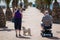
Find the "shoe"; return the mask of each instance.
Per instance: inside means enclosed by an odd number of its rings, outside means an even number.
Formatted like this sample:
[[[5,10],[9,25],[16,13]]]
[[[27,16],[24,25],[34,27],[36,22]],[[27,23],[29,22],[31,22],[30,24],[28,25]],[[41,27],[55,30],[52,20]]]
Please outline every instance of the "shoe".
[[[16,36],[17,37],[18,37],[17,33]]]
[[[21,36],[20,33],[19,36]]]
[[[23,38],[23,36],[19,34],[19,37],[22,38]]]

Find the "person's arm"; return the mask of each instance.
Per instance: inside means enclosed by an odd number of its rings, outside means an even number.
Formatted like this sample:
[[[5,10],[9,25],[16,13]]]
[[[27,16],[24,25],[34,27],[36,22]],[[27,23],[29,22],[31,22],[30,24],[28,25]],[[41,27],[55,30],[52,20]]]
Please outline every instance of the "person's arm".
[[[12,16],[13,16],[14,19],[15,12],[14,11]]]
[[[12,16],[14,17],[15,16],[15,12],[18,10],[16,10],[14,11]]]
[[[42,19],[42,23],[44,20],[44,16]]]
[[[18,11],[16,9],[13,13],[13,17],[14,17],[16,12]]]
[[[23,11],[20,11],[21,15],[21,17],[23,17],[22,12]]]

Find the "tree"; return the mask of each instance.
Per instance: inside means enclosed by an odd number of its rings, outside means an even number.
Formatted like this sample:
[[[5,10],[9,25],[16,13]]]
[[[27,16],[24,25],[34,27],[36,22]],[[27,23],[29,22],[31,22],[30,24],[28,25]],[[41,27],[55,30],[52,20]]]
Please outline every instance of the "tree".
[[[2,8],[1,7],[0,5],[0,28],[6,27],[6,22],[4,13]],[[1,3],[1,0],[0,1]]]
[[[39,10],[41,8],[42,0],[36,0],[35,2],[36,4],[36,6]]]
[[[49,8],[50,8],[51,3],[52,5],[53,0],[44,0],[44,2],[48,9]]]
[[[52,10],[53,22],[56,23],[60,23],[60,7],[58,2],[57,1],[58,0],[55,0],[55,2],[53,4],[53,12]]]
[[[32,6],[32,2],[29,2],[28,5]]]
[[[26,9],[28,6],[28,0],[24,0],[24,5]]]
[[[48,8],[49,11],[50,7],[50,3],[51,4],[53,0],[36,0],[36,4],[39,10],[40,9],[43,11]]]
[[[44,2],[44,10],[48,10],[51,15],[50,5],[52,4],[53,0],[43,0]]]
[[[22,0],[20,0],[20,7],[22,8],[23,5]]]
[[[12,5],[13,9],[15,7],[18,7],[18,1],[20,0],[13,0]]]
[[[35,3],[36,3],[36,7],[42,11],[40,12],[44,12],[44,7],[45,3],[44,5],[44,0],[36,0]]]
[[[12,12],[9,7],[9,4],[11,0],[5,0],[7,5],[6,14],[5,12],[6,16],[6,20],[11,21],[12,19]]]
[[[14,13],[15,7],[18,7],[18,1],[20,0],[13,0],[12,5],[13,11]]]
[[[54,7],[59,6],[59,2],[58,4],[57,0],[55,0],[54,5],[53,3],[53,8],[56,8]]]

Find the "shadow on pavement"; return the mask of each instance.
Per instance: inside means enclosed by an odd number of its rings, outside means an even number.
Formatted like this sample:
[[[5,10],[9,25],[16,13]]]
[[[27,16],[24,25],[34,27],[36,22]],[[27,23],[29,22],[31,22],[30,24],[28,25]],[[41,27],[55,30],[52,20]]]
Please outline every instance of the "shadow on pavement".
[[[26,37],[22,36],[20,37],[17,38],[27,39],[30,39],[30,37]]]
[[[60,24],[59,22],[54,22],[54,24]]]
[[[5,26],[6,27],[0,27],[1,28],[9,28]]]
[[[2,28],[0,28],[0,31],[14,31],[14,29]]]
[[[56,37],[47,37],[47,38],[55,40],[60,40],[60,38]]]
[[[60,33],[60,31],[55,31],[58,33]]]

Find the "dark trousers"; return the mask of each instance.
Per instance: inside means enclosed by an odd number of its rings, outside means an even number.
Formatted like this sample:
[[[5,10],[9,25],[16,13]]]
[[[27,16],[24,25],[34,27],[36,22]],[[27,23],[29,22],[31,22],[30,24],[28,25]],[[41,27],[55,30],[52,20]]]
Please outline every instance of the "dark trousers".
[[[14,24],[15,26],[14,25],[15,30],[21,30],[22,18],[14,18]]]

